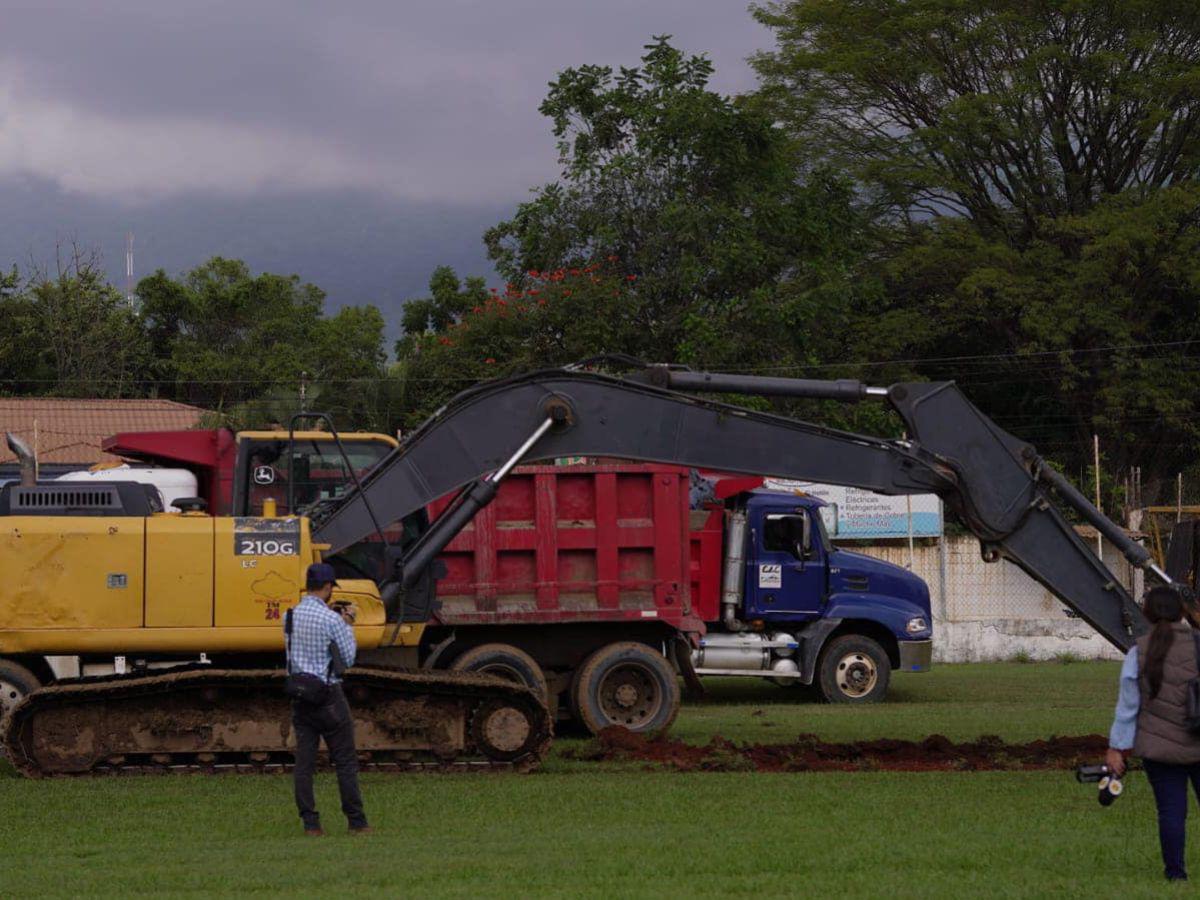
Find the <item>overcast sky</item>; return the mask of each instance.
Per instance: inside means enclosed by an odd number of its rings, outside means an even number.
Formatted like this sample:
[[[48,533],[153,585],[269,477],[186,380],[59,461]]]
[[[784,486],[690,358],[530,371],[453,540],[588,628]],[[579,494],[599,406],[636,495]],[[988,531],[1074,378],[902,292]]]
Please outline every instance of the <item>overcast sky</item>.
[[[245,0],[186,3],[170,0],[3,0],[0,4],[0,177],[42,178],[69,192],[139,203],[192,191],[245,195],[261,191],[363,188],[406,199],[474,203],[512,200],[555,174],[553,142],[537,107],[556,71],[572,65],[633,63],[652,34],[669,32],[680,47],[709,53],[717,66],[716,86],[733,93],[754,84],[744,57],[767,44],[769,35],[750,19],[744,0],[466,0],[303,3],[298,0]]]
[[[161,267],[175,276],[217,254],[246,260],[255,271],[294,273],[328,292],[327,308],[370,302],[382,308],[394,338],[404,301],[425,294],[435,265],[497,280],[480,239],[487,228],[510,216],[531,188],[558,177],[554,139],[537,108],[558,71],[583,64],[635,65],[651,35],[667,33],[686,52],[708,54],[716,66],[713,88],[735,94],[755,85],[745,57],[771,44],[770,35],[750,18],[746,0],[369,0],[314,4],[293,0],[0,0],[0,270],[15,262],[25,273],[52,265],[56,244],[71,242],[99,251],[113,283],[124,287],[125,233],[135,233],[135,280]]]

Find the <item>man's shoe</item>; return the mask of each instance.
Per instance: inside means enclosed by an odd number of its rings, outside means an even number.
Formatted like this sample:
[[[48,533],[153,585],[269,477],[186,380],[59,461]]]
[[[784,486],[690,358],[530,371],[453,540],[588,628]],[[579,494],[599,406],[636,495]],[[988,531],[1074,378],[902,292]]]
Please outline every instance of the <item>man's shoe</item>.
[[[324,836],[325,833],[321,827],[317,827],[315,828],[307,828],[303,831],[305,835],[311,837],[317,837]]]
[[[362,826],[358,827],[351,827],[348,832],[353,835],[364,835],[373,833],[373,828],[369,826]]]

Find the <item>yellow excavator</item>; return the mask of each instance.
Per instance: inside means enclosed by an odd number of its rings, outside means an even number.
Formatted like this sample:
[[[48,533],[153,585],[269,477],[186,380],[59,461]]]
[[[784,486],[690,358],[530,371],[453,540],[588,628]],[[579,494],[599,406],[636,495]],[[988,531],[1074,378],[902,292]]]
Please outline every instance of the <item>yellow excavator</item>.
[[[209,516],[198,498],[176,499],[173,512],[163,511],[156,487],[132,481],[36,482],[32,453],[11,434],[7,443],[22,462],[22,482],[0,487],[0,682],[6,703],[5,751],[12,764],[28,775],[173,769],[264,768],[288,762],[293,744],[288,706],[282,695],[282,617],[299,599],[307,564],[321,559],[322,546],[312,541],[308,518],[277,515],[269,498],[260,516]],[[359,750],[368,766],[391,768],[460,762],[530,768],[550,742],[550,720],[543,700],[523,686],[473,673],[412,671],[389,667],[354,668],[346,686],[355,715]],[[389,647],[398,661],[421,640],[422,622],[388,624],[378,584],[368,579],[341,579],[333,601],[356,606],[355,638],[365,652]],[[57,658],[75,663],[106,658],[109,675],[58,679],[22,700],[41,680],[20,660]]]

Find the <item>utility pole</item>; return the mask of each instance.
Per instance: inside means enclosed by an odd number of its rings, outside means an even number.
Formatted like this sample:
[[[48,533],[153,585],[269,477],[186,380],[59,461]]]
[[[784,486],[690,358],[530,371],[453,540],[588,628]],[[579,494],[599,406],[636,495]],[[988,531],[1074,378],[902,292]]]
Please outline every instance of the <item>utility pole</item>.
[[[1098,434],[1094,434],[1094,454],[1095,488],[1096,508],[1102,511],[1101,504],[1100,459],[1099,444]],[[1098,529],[1096,538],[1097,548],[1097,556],[1102,562],[1102,537]]]

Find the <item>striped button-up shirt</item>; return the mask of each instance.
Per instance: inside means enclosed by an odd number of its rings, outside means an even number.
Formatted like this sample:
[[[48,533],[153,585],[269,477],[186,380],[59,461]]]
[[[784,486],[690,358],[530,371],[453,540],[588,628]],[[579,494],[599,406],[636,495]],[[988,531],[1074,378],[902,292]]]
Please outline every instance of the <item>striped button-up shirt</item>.
[[[356,654],[356,642],[352,630],[339,614],[328,608],[321,599],[311,594],[305,594],[298,605],[292,610],[292,633],[287,645],[289,671],[296,673],[306,673],[318,676],[328,683],[338,683],[341,679],[331,672],[332,656],[330,650],[331,643],[337,646],[343,663],[347,667],[354,665]]]

